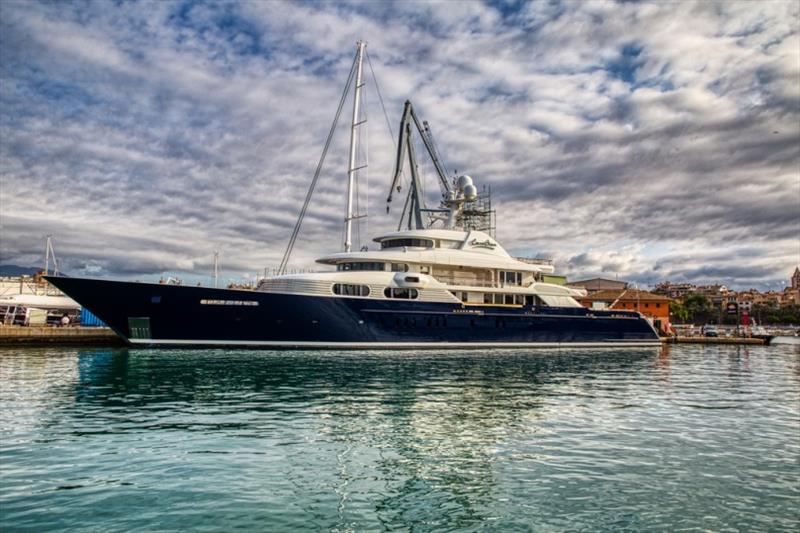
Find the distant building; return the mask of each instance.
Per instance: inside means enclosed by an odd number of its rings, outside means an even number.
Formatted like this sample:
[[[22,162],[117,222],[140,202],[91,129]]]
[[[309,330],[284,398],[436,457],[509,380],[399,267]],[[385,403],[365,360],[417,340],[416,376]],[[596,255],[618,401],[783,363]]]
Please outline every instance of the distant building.
[[[711,285],[701,285],[696,288],[696,292],[704,295],[711,301],[714,306],[721,307],[728,299],[728,295],[730,291],[727,286],[718,284],[713,284]]]
[[[754,289],[750,289],[749,291],[741,291],[735,295],[735,301],[741,311],[751,311],[753,305],[759,297],[760,293]]]
[[[683,300],[690,294],[696,293],[701,294],[708,298],[714,306],[719,307],[729,302],[734,300],[735,295],[729,290],[727,286],[719,284],[703,285],[696,285],[689,283],[684,283],[674,284],[668,281],[657,284],[652,293],[663,295],[675,300]]]
[[[600,291],[613,290],[620,291],[628,288],[628,283],[623,281],[605,279],[603,278],[593,278],[591,279],[575,281],[567,283],[566,286],[573,288],[583,288],[590,294],[592,294]]]
[[[670,328],[669,317],[669,306],[670,298],[665,296],[646,291],[625,288],[621,290],[605,290],[591,293],[584,297],[575,298],[585,307],[596,309],[617,309],[638,311],[652,319],[657,329],[663,333],[668,333]]]
[[[666,281],[656,285],[652,293],[659,294],[666,296],[671,299],[675,299],[682,300],[687,295],[691,293],[697,292],[697,288],[694,284],[688,283],[684,283],[674,284],[668,281]]]
[[[780,305],[782,306],[795,305],[800,305],[800,268],[796,267],[796,268],[790,279],[790,286],[784,289]]]

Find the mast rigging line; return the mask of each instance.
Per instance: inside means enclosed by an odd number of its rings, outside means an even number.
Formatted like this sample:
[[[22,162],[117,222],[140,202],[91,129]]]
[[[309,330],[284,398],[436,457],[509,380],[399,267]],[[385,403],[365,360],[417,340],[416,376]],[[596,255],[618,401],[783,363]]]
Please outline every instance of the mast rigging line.
[[[369,65],[372,76],[375,83],[376,92],[378,97],[384,114],[391,139],[393,144],[396,150],[396,141],[394,137],[393,132],[389,118],[387,113],[374,70],[372,65],[370,56],[369,52],[365,50],[365,54],[367,58],[368,65]]]
[[[371,62],[371,57],[368,50],[365,49],[365,54],[367,61],[374,83],[376,92],[385,118],[390,137],[392,141],[393,148],[397,151],[397,142],[394,136],[390,120],[384,102],[378,81]],[[406,176],[403,170],[402,176],[404,181],[403,185],[405,185]],[[387,207],[387,213],[388,211],[388,205]]]
[[[306,195],[303,206],[299,215],[283,257],[278,271],[278,275],[284,274],[298,235],[309,204],[318,180],[329,148],[331,143],[352,82],[355,74],[358,58],[357,54],[351,66],[350,72],[331,127],[319,161],[309,188]]]

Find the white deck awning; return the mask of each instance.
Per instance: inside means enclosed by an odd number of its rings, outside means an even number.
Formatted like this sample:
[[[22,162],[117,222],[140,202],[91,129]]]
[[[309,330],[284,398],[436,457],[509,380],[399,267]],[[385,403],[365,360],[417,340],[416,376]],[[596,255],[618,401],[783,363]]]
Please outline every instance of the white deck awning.
[[[546,295],[538,294],[537,296],[543,300],[546,305],[553,307],[583,307],[575,300],[569,296],[562,296]]]

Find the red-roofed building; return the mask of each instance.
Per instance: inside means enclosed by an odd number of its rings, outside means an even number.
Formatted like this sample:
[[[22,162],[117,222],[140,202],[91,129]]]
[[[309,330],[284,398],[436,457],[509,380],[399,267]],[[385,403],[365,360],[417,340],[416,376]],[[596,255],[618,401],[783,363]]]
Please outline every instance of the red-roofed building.
[[[625,289],[621,290],[604,290],[576,298],[585,307],[597,309],[614,309],[638,311],[653,320],[655,326],[662,333],[669,333],[670,329],[669,314],[669,304],[671,299],[664,296],[641,290],[633,289]]]

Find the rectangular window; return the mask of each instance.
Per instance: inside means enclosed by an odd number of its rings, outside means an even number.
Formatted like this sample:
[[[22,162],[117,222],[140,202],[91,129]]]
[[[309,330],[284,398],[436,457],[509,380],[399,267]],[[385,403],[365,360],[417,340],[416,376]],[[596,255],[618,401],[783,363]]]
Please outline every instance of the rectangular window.
[[[341,263],[337,265],[337,270],[342,271],[381,271],[385,270],[385,265],[381,262],[349,262],[347,263]]]
[[[500,271],[500,280],[502,284],[507,285],[513,285],[520,286],[522,283],[522,273],[518,272]]]
[[[433,241],[425,239],[389,239],[381,242],[381,249],[393,248],[410,247],[432,248],[434,244]]]

